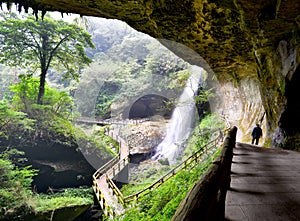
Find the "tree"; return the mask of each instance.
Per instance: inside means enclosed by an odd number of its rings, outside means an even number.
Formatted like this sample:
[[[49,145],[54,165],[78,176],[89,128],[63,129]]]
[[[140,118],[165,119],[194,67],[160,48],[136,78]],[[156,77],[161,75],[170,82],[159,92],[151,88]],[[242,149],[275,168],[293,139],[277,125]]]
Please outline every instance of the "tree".
[[[20,81],[16,84],[10,86],[10,90],[15,93],[12,98],[12,103],[16,109],[26,112],[29,116],[36,115],[33,110],[42,106],[34,105],[38,92],[39,79],[37,78],[31,77],[27,75],[19,75]],[[62,91],[58,91],[57,89],[49,87],[46,83],[45,86],[42,110],[47,108],[58,115],[68,118],[74,105],[72,97],[66,92]]]
[[[85,48],[95,48],[90,35],[80,27],[74,24],[70,24],[61,20],[55,20],[47,16],[42,20],[37,20],[32,16],[28,16],[20,19],[14,14],[10,14],[4,13],[0,19],[0,62],[10,66],[16,66],[28,69],[33,72],[40,70],[40,74],[39,91],[37,99],[37,104],[42,104],[45,88],[45,83],[47,72],[50,68],[54,69],[57,71],[64,71],[64,77],[77,79],[81,69],[92,61],[85,53]]]

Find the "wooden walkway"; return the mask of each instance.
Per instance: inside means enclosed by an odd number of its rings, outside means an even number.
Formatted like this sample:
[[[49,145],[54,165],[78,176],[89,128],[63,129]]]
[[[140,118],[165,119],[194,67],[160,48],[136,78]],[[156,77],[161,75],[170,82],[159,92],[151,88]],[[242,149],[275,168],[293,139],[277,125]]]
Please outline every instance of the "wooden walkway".
[[[201,162],[211,155],[211,151],[221,145],[223,138],[221,135],[222,133],[217,137],[201,147],[193,154],[174,168],[172,169],[156,181],[147,187],[140,191],[134,194],[124,197],[123,195],[116,185],[114,184],[113,179],[117,175],[129,164],[129,151],[130,149],[126,142],[122,138],[111,131],[107,134],[119,143],[119,154],[104,165],[96,171],[93,175],[93,188],[97,199],[102,209],[104,214],[111,218],[124,213],[126,207],[133,202],[137,201],[139,197],[146,195],[153,190],[157,188],[180,171]]]
[[[225,214],[226,220],[257,221],[276,221],[280,220],[285,221],[300,221],[300,152],[288,151],[272,148],[262,148],[247,144],[237,143],[234,153],[231,171],[231,180],[230,189],[227,193]]]
[[[112,179],[124,169],[129,163],[129,148],[125,141],[120,137],[114,134],[111,130],[109,136],[111,137],[119,143],[119,154],[105,165],[96,171],[93,176],[93,188],[97,199],[104,213],[109,217],[113,217],[113,216],[122,214],[124,212],[124,208],[122,204],[118,201],[118,197],[114,191],[119,191],[113,182]]]

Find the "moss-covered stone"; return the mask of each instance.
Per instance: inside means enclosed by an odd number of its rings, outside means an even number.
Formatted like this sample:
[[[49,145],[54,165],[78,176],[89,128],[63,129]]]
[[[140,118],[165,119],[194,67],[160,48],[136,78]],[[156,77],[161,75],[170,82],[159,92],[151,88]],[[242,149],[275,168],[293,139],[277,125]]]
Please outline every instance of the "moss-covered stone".
[[[125,1],[119,0],[87,0],[83,1],[67,0],[37,0],[29,1],[12,0],[11,2],[16,2],[26,10],[29,6],[36,10],[47,11],[56,11],[76,13],[83,15],[110,18],[115,18],[126,21],[129,25],[138,30],[160,39],[167,39],[181,43],[189,47],[202,56],[209,66],[205,66],[209,71],[213,70],[221,84],[230,81],[234,81],[234,87],[238,88],[243,79],[250,78],[257,82],[258,89],[257,93],[257,101],[254,106],[259,107],[261,102],[265,111],[267,136],[273,134],[280,125],[280,117],[286,108],[285,86],[287,78],[291,79],[295,69],[299,65],[300,25],[300,0],[275,1],[271,0],[260,1],[238,0],[162,0],[158,1],[150,0]],[[181,53],[182,57],[193,64],[199,64],[198,60],[191,57],[185,57]],[[256,120],[258,116],[253,116],[248,123]],[[236,118],[229,112],[223,114]],[[249,101],[241,99],[245,104]],[[238,122],[248,120],[245,118]],[[6,2],[6,0],[0,0],[0,2]],[[227,95],[223,94],[225,100]]]
[[[91,207],[91,205],[80,205],[78,206],[72,206],[61,208],[51,211],[43,212],[39,212],[35,214],[31,214],[25,217],[24,218],[25,221],[42,221],[46,220],[59,221],[63,220],[66,221],[71,221],[73,220],[85,211]]]

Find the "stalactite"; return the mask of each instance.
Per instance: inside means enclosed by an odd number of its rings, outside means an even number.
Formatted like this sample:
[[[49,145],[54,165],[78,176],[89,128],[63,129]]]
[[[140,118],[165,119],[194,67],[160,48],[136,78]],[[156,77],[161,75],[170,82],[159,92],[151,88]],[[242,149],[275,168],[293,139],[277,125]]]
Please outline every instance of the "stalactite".
[[[281,0],[277,0],[276,7],[275,19],[276,18],[277,18],[278,13],[280,8],[281,2]]]
[[[10,10],[11,8],[12,2],[11,4],[10,0],[7,0],[6,5],[7,3],[7,9]]]
[[[22,11],[22,6],[19,2],[19,4],[16,4],[17,10],[20,14]]]
[[[24,12],[27,13],[29,12],[29,8],[31,8],[33,12],[32,13],[35,17],[37,21],[39,18],[39,11],[41,11],[41,19],[43,20],[44,17],[47,11],[42,5],[42,8],[32,2],[33,1],[27,0],[7,0],[6,2],[7,10],[10,11],[13,3],[16,5],[16,12],[17,10],[20,14],[24,8]],[[2,2],[0,2],[0,9],[3,10]]]
[[[44,9],[42,9],[41,18],[43,21],[45,14],[48,12]]]
[[[29,4],[28,0],[26,0],[25,2],[24,0],[23,6],[25,13],[28,13],[29,8]]]

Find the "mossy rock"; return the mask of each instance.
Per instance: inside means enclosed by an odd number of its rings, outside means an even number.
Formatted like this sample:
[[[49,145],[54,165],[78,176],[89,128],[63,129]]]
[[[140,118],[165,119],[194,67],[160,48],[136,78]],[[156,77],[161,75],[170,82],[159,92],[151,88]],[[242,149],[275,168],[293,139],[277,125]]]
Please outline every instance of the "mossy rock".
[[[166,166],[170,165],[168,158],[162,158],[157,161],[162,165],[168,165]]]
[[[286,137],[284,141],[284,147],[282,148],[290,150],[300,151],[300,134],[297,134],[293,136]]]
[[[91,207],[90,203],[86,205],[72,206],[57,209],[52,211],[40,212],[39,212],[35,214],[31,214],[25,217],[24,216],[24,221],[43,221],[47,220],[58,221],[71,221],[73,220],[81,214]]]

